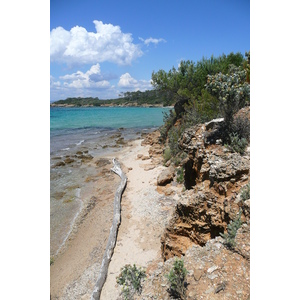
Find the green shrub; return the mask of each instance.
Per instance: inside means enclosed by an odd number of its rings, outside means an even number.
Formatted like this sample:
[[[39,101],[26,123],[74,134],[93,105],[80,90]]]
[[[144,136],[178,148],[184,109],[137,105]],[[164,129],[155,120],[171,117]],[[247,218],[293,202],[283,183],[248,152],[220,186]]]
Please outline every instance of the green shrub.
[[[179,183],[183,183],[184,181],[184,172],[183,167],[179,168],[177,170],[177,182]]]
[[[168,112],[164,112],[163,119],[164,125],[163,125],[159,128],[160,134],[161,135],[160,138],[161,142],[165,142],[167,140],[168,134],[168,133],[170,129],[174,124],[176,120],[176,114],[174,110],[172,109]]]
[[[188,272],[184,266],[184,264],[183,260],[176,258],[175,259],[174,264],[172,269],[170,271],[166,276],[168,279],[170,286],[168,291],[170,295],[178,299],[185,299],[186,297],[186,276]]]
[[[233,249],[235,246],[235,239],[237,231],[241,226],[242,225],[241,216],[242,211],[240,209],[240,211],[237,217],[234,221],[230,221],[229,225],[227,227],[227,233],[223,234],[224,233],[220,233],[221,237],[224,238],[225,242],[224,242],[227,247],[231,249]]]
[[[181,137],[182,134],[185,129],[186,128],[182,125],[183,126],[174,126],[169,130],[168,135],[168,146],[170,147],[172,156],[174,157],[181,151],[178,146],[178,141]]]
[[[167,147],[164,151],[163,156],[164,160],[164,164],[165,163],[171,159],[172,155],[171,156],[171,151],[170,147]]]
[[[186,153],[182,151],[183,152],[179,152],[175,157],[172,157],[172,162],[174,162],[174,164],[177,168],[187,156],[187,153]]]
[[[189,101],[187,105],[185,105],[185,112],[183,116],[184,123],[185,123],[187,128],[201,123],[207,122],[211,120],[220,116],[219,101],[216,97],[212,96],[207,90],[203,89],[201,92],[201,96],[198,96],[197,100],[193,99]]]
[[[248,143],[246,139],[244,138],[240,138],[237,133],[234,133],[229,135],[230,139],[230,144],[229,146],[227,145],[232,151],[237,152],[241,154],[243,154],[245,151],[246,147]]]
[[[234,119],[232,125],[232,132],[236,133],[240,139],[244,138],[248,141],[250,141],[250,122],[248,118],[247,117],[243,118],[242,117],[238,117]]]
[[[250,199],[250,183],[247,184],[247,185],[242,188],[241,194],[241,198],[244,202],[245,201],[249,199]]]
[[[138,293],[139,294],[141,293],[142,287],[141,285],[142,281],[146,276],[145,271],[141,268],[137,268],[135,264],[132,266],[128,264],[123,267],[120,274],[117,278],[116,280],[118,284],[122,286],[122,296],[125,300],[129,300],[133,299],[134,294]]]

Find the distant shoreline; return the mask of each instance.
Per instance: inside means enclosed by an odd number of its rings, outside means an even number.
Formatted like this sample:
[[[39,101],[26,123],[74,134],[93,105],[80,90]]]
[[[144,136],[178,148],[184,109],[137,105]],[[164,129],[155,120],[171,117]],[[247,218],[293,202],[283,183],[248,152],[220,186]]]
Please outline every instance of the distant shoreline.
[[[156,108],[174,108],[174,106],[163,106],[163,104],[146,104],[138,105],[137,103],[123,104],[112,104],[94,105],[84,105],[66,104],[60,104],[52,103],[51,102],[50,107],[64,107],[68,108],[89,107],[131,107]]]

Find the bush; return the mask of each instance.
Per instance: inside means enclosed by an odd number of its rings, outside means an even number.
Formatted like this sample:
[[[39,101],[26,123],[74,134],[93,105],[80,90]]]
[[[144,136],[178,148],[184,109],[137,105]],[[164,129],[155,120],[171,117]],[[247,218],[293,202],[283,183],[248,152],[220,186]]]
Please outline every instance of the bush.
[[[207,90],[203,89],[201,92],[201,96],[198,97],[197,100],[190,100],[186,106],[185,104],[185,112],[183,116],[184,123],[185,123],[187,128],[197,124],[207,122],[211,120],[220,116],[219,101],[216,97],[212,96]]]
[[[172,156],[171,154],[171,150],[168,146],[164,151],[163,156],[164,160],[164,164],[165,163],[170,160]]]
[[[174,126],[169,130],[168,137],[168,144],[170,148],[171,151],[171,155],[174,157],[181,151],[178,146],[178,141],[181,137],[181,136],[185,129],[185,126],[183,125],[179,126]]]
[[[235,246],[235,239],[237,231],[241,226],[242,225],[241,216],[242,211],[240,210],[239,214],[235,220],[234,221],[230,221],[229,225],[227,227],[227,233],[224,234],[220,233],[221,237],[223,237],[225,241],[225,244],[228,248],[233,249]]]
[[[186,276],[188,272],[187,271],[185,267],[184,269],[184,264],[183,260],[176,258],[175,257],[175,261],[173,267],[170,271],[166,276],[168,279],[170,286],[169,290],[168,291],[170,295],[178,299],[185,299],[186,289],[187,284],[186,283]]]
[[[125,300],[128,300],[133,299],[134,294],[136,293],[140,294],[142,289],[141,283],[142,281],[146,276],[145,272],[142,268],[137,268],[135,264],[133,266],[129,265],[125,265],[121,270],[121,272],[119,276],[118,276],[116,280],[118,284],[122,286],[122,295]]]
[[[248,118],[247,118],[238,117],[234,119],[232,126],[232,132],[236,133],[240,139],[244,138],[248,141],[250,141],[250,122]]]
[[[246,139],[244,138],[239,138],[238,134],[236,133],[234,133],[229,135],[230,139],[230,144],[229,146],[227,145],[232,151],[237,152],[241,154],[243,154],[245,151],[246,147],[248,143]]]
[[[179,168],[177,170],[177,182],[179,183],[183,183],[184,181],[184,172],[183,167]]]
[[[176,114],[174,110],[172,109],[168,112],[164,112],[163,115],[164,113],[163,119],[164,125],[163,125],[159,128],[160,134],[161,135],[160,138],[162,142],[165,142],[168,136],[168,133],[170,129],[174,124],[176,120]]]
[[[247,184],[247,185],[242,188],[241,194],[241,198],[244,202],[245,201],[249,199],[250,199],[250,183]]]

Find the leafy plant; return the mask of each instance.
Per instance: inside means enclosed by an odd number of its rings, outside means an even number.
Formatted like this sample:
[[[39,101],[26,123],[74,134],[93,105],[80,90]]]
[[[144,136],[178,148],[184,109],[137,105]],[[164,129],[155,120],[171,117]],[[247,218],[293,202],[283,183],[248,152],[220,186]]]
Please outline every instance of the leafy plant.
[[[211,120],[220,116],[219,101],[216,97],[212,96],[207,90],[203,89],[200,96],[195,100],[195,99],[190,100],[186,106],[185,104],[185,111],[183,117],[184,122],[186,125],[186,127],[190,127],[199,123],[207,122]]]
[[[177,182],[179,183],[183,183],[184,181],[184,172],[183,167],[179,168],[177,170]]]
[[[172,155],[171,156],[171,151],[170,147],[166,147],[163,154],[164,162],[165,163],[171,159]]]
[[[237,152],[241,154],[243,154],[245,151],[246,147],[248,143],[246,139],[244,138],[240,138],[237,133],[234,133],[229,135],[230,141],[230,145],[227,145],[232,151]]]
[[[242,188],[241,194],[241,198],[244,202],[245,201],[249,199],[250,199],[250,183],[247,184],[247,185]]]
[[[227,138],[229,137],[229,134],[233,132],[232,127],[234,114],[241,108],[250,104],[250,84],[246,81],[247,77],[247,71],[241,67],[237,67],[232,65],[229,69],[229,72],[226,74],[220,73],[213,75],[207,75],[207,82],[206,87],[207,91],[218,98],[220,102],[220,110],[224,118],[225,129]]]
[[[162,142],[165,142],[168,136],[168,132],[170,129],[174,124],[176,120],[176,116],[175,111],[171,109],[169,112],[164,112],[163,115],[163,120],[164,124],[159,128],[160,134],[161,135],[160,138]]]
[[[175,258],[174,264],[172,269],[170,271],[166,276],[168,279],[170,286],[169,290],[168,291],[170,295],[178,299],[185,299],[186,297],[186,276],[188,272],[184,266],[184,263],[182,259]]]
[[[232,125],[232,132],[236,133],[239,137],[240,139],[242,138],[244,138],[248,141],[250,141],[250,122],[248,118],[246,117],[238,117],[234,119]]]
[[[231,249],[235,247],[236,243],[235,244],[235,239],[237,231],[241,226],[242,225],[241,216],[242,211],[240,210],[239,214],[238,215],[234,221],[230,221],[229,225],[227,227],[227,233],[223,234],[224,233],[220,233],[221,237],[224,238],[225,242],[224,242],[227,247]]]
[[[133,299],[134,294],[136,293],[140,294],[142,289],[141,285],[142,281],[146,276],[145,270],[141,268],[136,267],[136,265],[130,266],[132,265],[127,264],[121,269],[121,273],[120,274],[117,278],[116,280],[118,284],[122,286],[122,295],[125,300],[129,300]]]

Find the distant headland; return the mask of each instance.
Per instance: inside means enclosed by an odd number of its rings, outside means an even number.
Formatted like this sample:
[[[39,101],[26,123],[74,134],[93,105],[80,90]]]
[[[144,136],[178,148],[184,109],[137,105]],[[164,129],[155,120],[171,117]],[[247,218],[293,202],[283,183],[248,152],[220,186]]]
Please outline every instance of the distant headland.
[[[97,97],[70,97],[64,100],[60,100],[50,103],[50,107],[115,107],[113,106],[120,107],[162,107],[173,106],[173,104],[169,97],[164,93],[160,91],[154,90],[149,90],[142,92],[141,91],[121,93],[119,98],[102,100]]]

